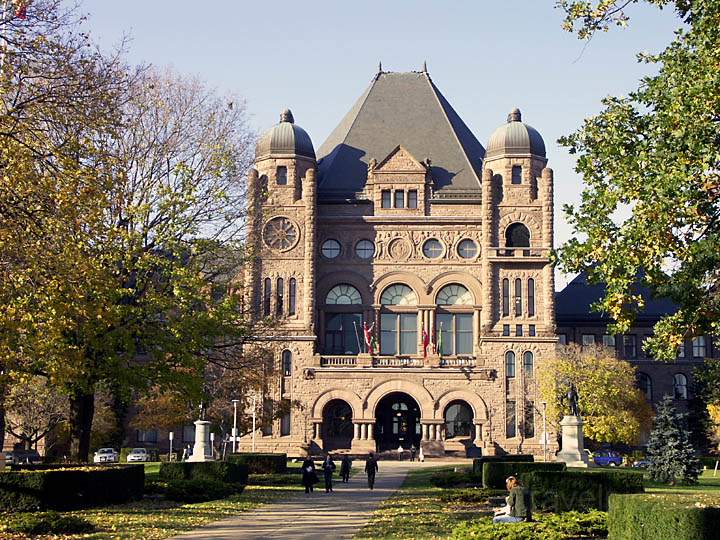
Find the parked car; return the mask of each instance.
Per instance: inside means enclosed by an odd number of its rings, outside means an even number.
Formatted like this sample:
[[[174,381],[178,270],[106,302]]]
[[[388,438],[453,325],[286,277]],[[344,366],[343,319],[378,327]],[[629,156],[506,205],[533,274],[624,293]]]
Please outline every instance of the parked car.
[[[146,462],[151,461],[151,454],[144,448],[134,448],[127,454],[127,462]]]
[[[646,459],[641,459],[633,462],[632,467],[635,468],[646,468],[650,465],[650,461]]]
[[[4,453],[6,464],[24,464],[41,463],[42,459],[38,452],[34,450],[17,449],[17,450],[8,451]]]
[[[117,451],[112,448],[101,448],[94,453],[94,457],[93,459],[94,463],[117,463],[119,460],[119,455]]]
[[[593,460],[596,465],[601,466],[608,466],[613,467],[622,465],[624,459],[617,452],[613,451],[602,450],[597,452],[593,453]]]

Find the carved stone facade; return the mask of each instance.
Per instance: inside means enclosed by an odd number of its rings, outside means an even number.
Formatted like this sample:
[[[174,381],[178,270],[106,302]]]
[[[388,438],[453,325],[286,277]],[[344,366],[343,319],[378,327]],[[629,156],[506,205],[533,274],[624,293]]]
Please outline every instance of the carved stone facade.
[[[543,411],[534,378],[555,346],[553,271],[548,256],[553,244],[553,179],[539,135],[516,116],[492,135],[487,154],[424,72],[403,74],[379,73],[368,90],[320,151],[317,161],[306,134],[285,111],[283,120],[263,137],[249,181],[249,242],[257,256],[245,277],[246,300],[257,318],[276,317],[279,337],[267,336],[278,356],[278,381],[270,391],[273,401],[287,400],[290,412],[256,435],[256,449],[300,455],[327,450],[362,452],[422,445],[426,455],[458,452],[555,454],[556,446],[552,432],[543,444]],[[413,103],[395,117],[382,111],[391,98],[403,109],[401,98]],[[249,449],[249,435],[240,446]]]

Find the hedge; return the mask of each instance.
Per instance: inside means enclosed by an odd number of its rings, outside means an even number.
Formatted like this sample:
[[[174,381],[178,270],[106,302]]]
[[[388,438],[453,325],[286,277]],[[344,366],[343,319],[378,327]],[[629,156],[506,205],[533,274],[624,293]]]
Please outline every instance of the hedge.
[[[535,509],[543,511],[565,512],[574,510],[584,512],[594,509],[606,511],[608,507],[608,498],[611,493],[636,493],[644,491],[642,483],[642,475],[630,472],[616,471],[562,471],[558,472],[537,471],[521,474],[521,482],[532,491],[533,498],[533,505]]]
[[[287,454],[283,453],[235,453],[228,456],[227,460],[232,463],[247,465],[250,474],[260,474],[285,473],[287,468]]]
[[[241,484],[231,484],[208,479],[202,479],[201,478],[188,480],[173,480],[169,482],[165,494],[166,499],[187,503],[195,503],[227,498],[228,496],[242,492],[245,486]]]
[[[609,538],[613,540],[657,540],[661,539],[690,540],[707,540],[720,538],[720,507],[700,505],[695,496],[661,495],[614,495],[610,496],[609,503],[608,526]]]
[[[94,467],[57,468],[45,470],[31,470],[0,472],[0,511],[68,510],[91,506],[121,503],[142,497],[144,485],[144,465],[131,465]]]
[[[506,479],[512,475],[517,476],[526,473],[537,471],[556,471],[558,472],[566,470],[566,464],[561,462],[534,462],[522,461],[520,462],[488,462],[483,464],[482,471],[482,485],[486,488],[503,489],[506,485]]]
[[[248,476],[248,467],[245,465],[224,461],[208,461],[206,462],[165,462],[161,463],[159,473],[159,479],[163,481],[203,479],[235,484],[247,484]]]
[[[433,474],[430,478],[430,482],[433,486],[443,488],[448,488],[471,485],[473,486],[482,485],[482,476],[469,472],[442,471]]]
[[[473,459],[473,474],[482,475],[483,464],[489,462],[534,462],[534,455],[528,455],[518,454],[516,455],[492,456],[481,457]]]

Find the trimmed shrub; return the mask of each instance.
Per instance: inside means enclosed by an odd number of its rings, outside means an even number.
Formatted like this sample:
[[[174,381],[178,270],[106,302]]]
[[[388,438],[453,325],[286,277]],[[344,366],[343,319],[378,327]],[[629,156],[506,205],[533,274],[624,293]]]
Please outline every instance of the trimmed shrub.
[[[207,462],[167,462],[161,463],[159,473],[159,479],[168,482],[175,480],[190,480],[201,479],[229,483],[247,484],[248,478],[248,466],[236,463],[217,461],[209,461]]]
[[[240,484],[231,484],[205,478],[197,478],[188,480],[177,479],[169,482],[165,491],[165,497],[170,500],[187,503],[194,503],[226,498],[234,494],[242,492],[244,485]]]
[[[608,498],[611,492],[632,493],[643,492],[642,475],[636,473],[620,471],[565,471],[557,472],[537,471],[521,474],[521,481],[532,491],[534,508],[545,511],[561,512],[572,511],[586,511],[594,509],[605,511],[608,507]]]
[[[515,523],[511,525],[503,523],[493,524],[491,518],[483,518],[479,520],[461,523],[453,529],[450,538],[454,540],[480,539],[507,540],[556,540],[568,538],[589,537],[604,537],[607,533],[607,516],[605,512],[593,511],[588,513],[570,512],[559,514],[536,515],[536,521]]]
[[[680,539],[707,540],[720,538],[718,527],[720,520],[720,507],[700,505],[696,496],[660,495],[611,495],[609,502],[608,526],[609,538],[621,540],[628,539],[637,540]]]
[[[20,513],[12,515],[6,523],[6,532],[31,535],[52,534],[81,534],[93,532],[95,530],[95,526],[86,520],[76,516],[66,516],[53,511],[46,512]]]
[[[260,474],[285,473],[287,466],[287,454],[283,453],[235,453],[228,456],[227,460],[232,463],[242,464],[248,466],[249,474]]]
[[[285,473],[283,474],[254,474],[249,477],[248,482],[249,485],[276,486],[285,486],[300,485],[302,477],[301,474],[295,473]]]
[[[477,475],[482,475],[483,464],[487,462],[534,462],[534,455],[528,455],[518,454],[516,455],[492,456],[481,457],[473,459],[473,473]]]
[[[497,490],[481,488],[466,488],[464,489],[452,489],[444,490],[440,495],[440,499],[445,502],[454,503],[486,503],[491,499],[497,497],[504,497],[507,493],[503,490]]]
[[[567,469],[565,463],[559,462],[524,462],[488,462],[483,464],[482,473],[482,483],[483,487],[488,488],[501,489],[505,488],[507,477],[512,475],[516,476],[535,471],[563,471]]]
[[[469,472],[461,472],[445,471],[433,474],[430,478],[430,482],[433,486],[443,488],[449,488],[458,486],[475,485],[482,485],[482,477]]]
[[[91,506],[120,503],[142,497],[144,485],[144,465],[122,465],[118,466],[59,468],[44,470],[31,470],[0,472],[0,510],[11,511],[27,511],[51,509],[56,510],[67,510]]]

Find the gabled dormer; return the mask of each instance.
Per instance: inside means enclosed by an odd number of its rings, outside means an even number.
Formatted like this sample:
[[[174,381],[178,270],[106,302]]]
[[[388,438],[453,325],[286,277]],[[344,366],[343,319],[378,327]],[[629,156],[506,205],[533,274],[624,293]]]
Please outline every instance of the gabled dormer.
[[[368,164],[368,178],[367,187],[371,194],[374,205],[374,215],[425,215],[432,184],[428,163],[419,161],[402,146],[398,146],[379,163],[373,158]]]

